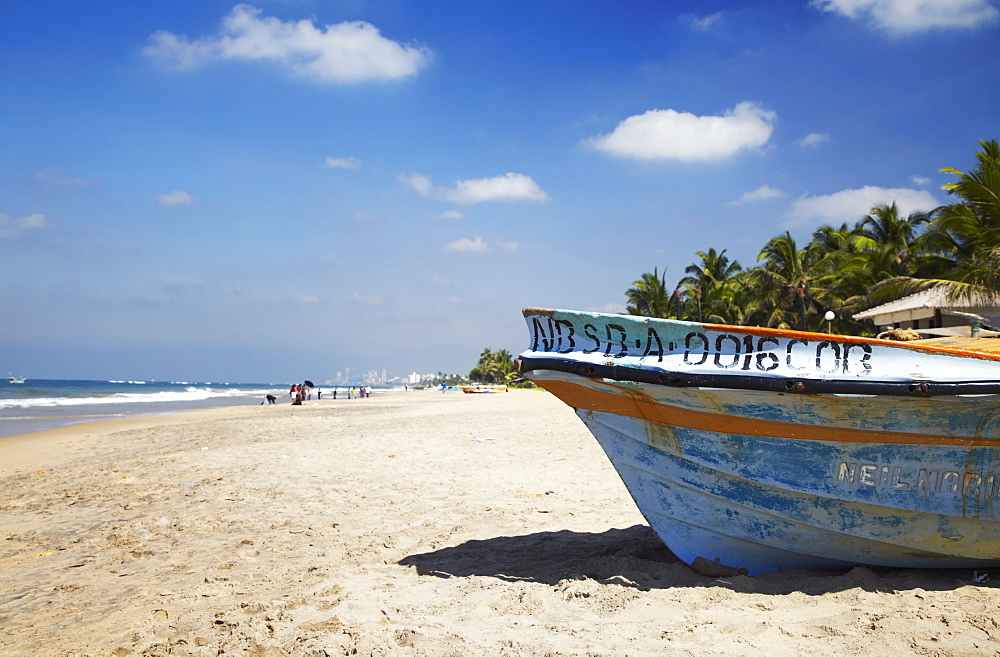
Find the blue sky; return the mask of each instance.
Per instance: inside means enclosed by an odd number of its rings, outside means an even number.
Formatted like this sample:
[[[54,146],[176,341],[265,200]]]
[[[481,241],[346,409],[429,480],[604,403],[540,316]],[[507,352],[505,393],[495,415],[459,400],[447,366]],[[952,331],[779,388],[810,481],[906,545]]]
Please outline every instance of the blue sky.
[[[466,373],[484,347],[520,352],[528,343],[519,310],[526,305],[621,312],[630,282],[656,266],[675,282],[700,251],[713,247],[750,266],[767,240],[788,230],[803,243],[820,224],[854,223],[876,203],[896,201],[906,212],[944,203],[942,167],[972,168],[978,140],[1000,138],[1000,15],[996,0],[803,0],[728,2],[465,2],[264,0],[248,3],[179,0],[143,2],[4,0],[0,13],[0,369],[38,378],[134,378],[263,381],[324,380],[342,369]]]

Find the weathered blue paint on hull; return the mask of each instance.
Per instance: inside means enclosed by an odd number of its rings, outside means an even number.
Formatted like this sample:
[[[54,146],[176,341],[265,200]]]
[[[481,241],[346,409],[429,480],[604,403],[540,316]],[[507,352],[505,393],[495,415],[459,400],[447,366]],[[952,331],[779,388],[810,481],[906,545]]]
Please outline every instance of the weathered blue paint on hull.
[[[986,567],[1000,565],[1000,395],[917,397],[817,394],[660,385],[585,376],[571,372],[539,369],[526,374],[572,406],[601,444],[649,524],[677,556],[690,564],[700,558],[753,573],[794,568],[844,567],[855,564],[903,567]]]
[[[809,451],[798,446],[782,447],[769,438],[766,453],[774,455],[772,459],[760,459],[756,465],[732,462],[732,453],[690,432],[680,430],[681,453],[690,453],[688,458],[665,452],[649,442],[648,429],[641,421],[592,411],[579,412],[609,457],[647,521],[677,556],[690,564],[698,557],[757,573],[794,568],[841,567],[854,563],[904,567],[982,567],[996,564],[1000,554],[995,527],[986,527],[981,520],[914,511],[907,513],[891,507],[849,498],[868,497],[845,491],[835,491],[823,484],[836,477],[836,472],[824,472],[810,485]],[[827,489],[827,496],[801,492],[785,486],[762,484],[753,478],[765,479],[798,478],[800,488]],[[717,437],[751,445],[755,439],[744,436]],[[719,470],[697,463],[715,460]],[[853,458],[845,449],[837,460]],[[743,478],[729,473],[742,470]],[[689,440],[697,440],[697,449]]]

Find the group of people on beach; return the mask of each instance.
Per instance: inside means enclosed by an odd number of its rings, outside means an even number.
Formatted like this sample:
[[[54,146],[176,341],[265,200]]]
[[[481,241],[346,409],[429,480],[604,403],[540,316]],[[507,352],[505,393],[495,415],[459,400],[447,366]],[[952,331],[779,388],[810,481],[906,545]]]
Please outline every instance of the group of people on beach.
[[[359,399],[364,398],[371,396],[371,387],[362,385],[358,387],[352,387],[348,388],[348,399],[359,398]]]
[[[290,386],[289,394],[292,405],[302,405],[303,401],[311,401],[314,387],[308,384]],[[363,385],[356,387],[351,387],[347,388],[347,399],[363,398],[370,397],[372,393],[371,387]],[[272,395],[268,394],[262,403],[275,404],[276,398]],[[319,388],[314,388],[318,399],[322,399],[322,390]],[[333,399],[337,399],[338,389],[334,388],[333,395]]]
[[[292,385],[289,392],[292,405],[301,405],[303,401],[311,400],[312,398],[313,386],[307,383],[302,385]],[[322,399],[322,390],[316,387],[317,399]]]

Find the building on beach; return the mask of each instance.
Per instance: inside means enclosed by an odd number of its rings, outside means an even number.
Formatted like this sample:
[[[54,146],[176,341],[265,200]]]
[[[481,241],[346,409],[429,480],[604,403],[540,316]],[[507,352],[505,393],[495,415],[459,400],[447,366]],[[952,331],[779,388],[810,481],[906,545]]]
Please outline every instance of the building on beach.
[[[958,300],[949,299],[946,291],[942,288],[932,288],[875,307],[853,315],[856,320],[870,319],[878,328],[909,328],[929,337],[948,336],[1000,335],[992,329],[1000,329],[1000,296],[981,294]]]

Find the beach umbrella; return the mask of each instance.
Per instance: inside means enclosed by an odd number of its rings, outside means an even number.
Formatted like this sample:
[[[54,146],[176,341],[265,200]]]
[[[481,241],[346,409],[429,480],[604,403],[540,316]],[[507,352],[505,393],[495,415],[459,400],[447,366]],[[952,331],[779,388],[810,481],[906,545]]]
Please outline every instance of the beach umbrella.
[[[310,388],[315,387],[312,381],[308,380],[305,380],[304,383],[305,386]]]

